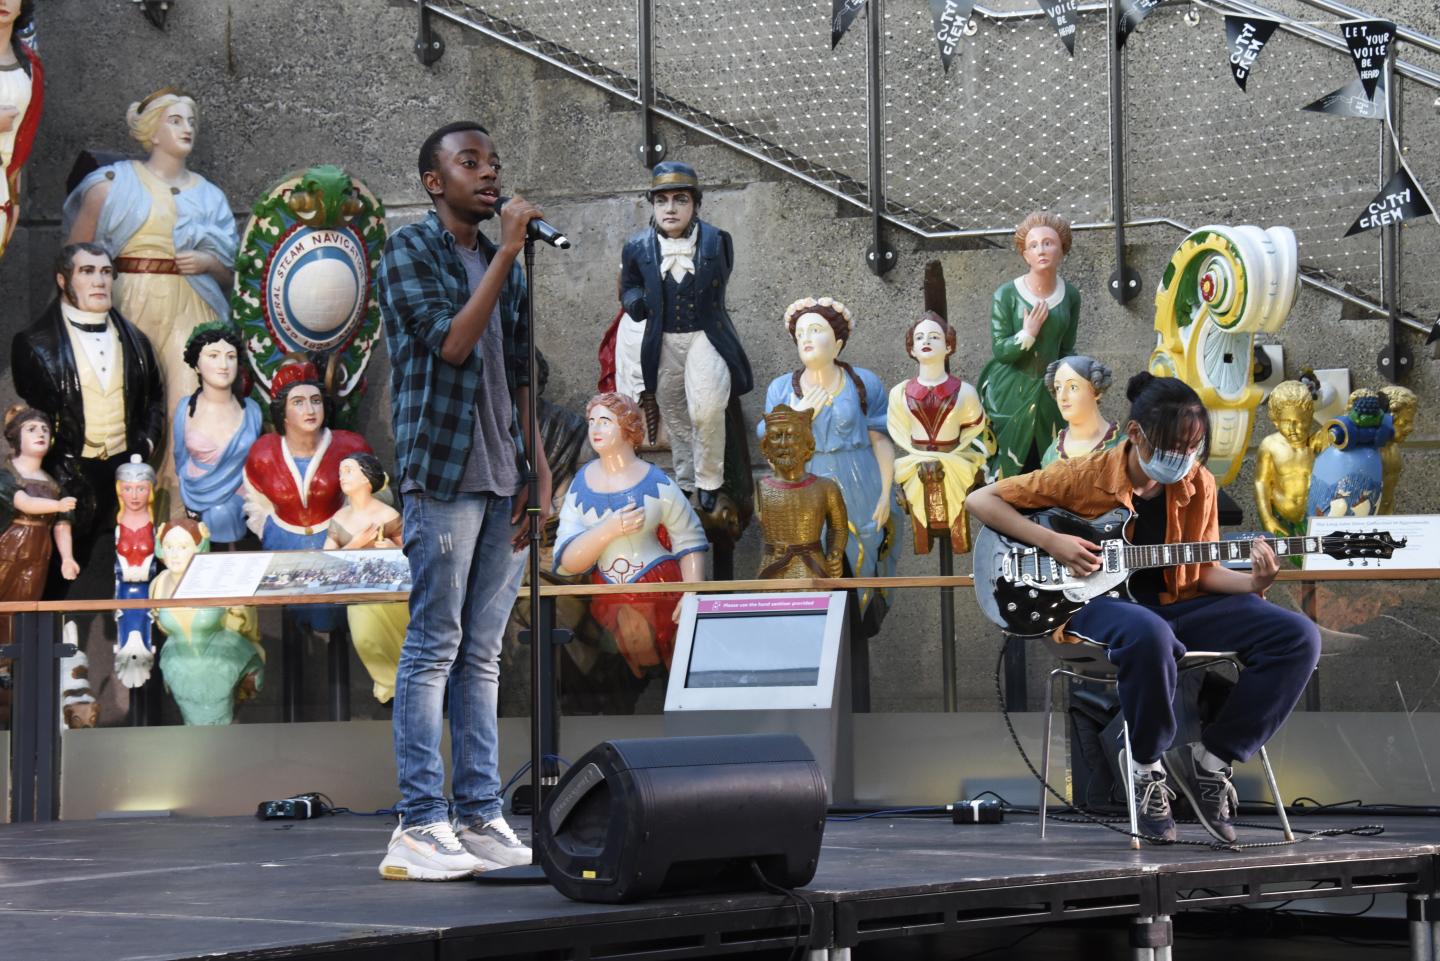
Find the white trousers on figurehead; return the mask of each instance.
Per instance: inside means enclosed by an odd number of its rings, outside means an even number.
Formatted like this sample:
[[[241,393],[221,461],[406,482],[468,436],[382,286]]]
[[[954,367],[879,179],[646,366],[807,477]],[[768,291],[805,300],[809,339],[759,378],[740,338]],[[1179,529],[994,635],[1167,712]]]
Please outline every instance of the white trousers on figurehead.
[[[638,403],[644,388],[644,379],[641,360],[642,345],[646,323],[632,319],[627,312],[621,317],[617,329],[615,348],[615,380],[617,392]]]
[[[661,416],[670,436],[674,472],[678,485],[684,489],[718,490],[723,482],[725,435],[725,414],[731,387],[729,368],[703,332],[664,333],[658,370],[656,397]]]

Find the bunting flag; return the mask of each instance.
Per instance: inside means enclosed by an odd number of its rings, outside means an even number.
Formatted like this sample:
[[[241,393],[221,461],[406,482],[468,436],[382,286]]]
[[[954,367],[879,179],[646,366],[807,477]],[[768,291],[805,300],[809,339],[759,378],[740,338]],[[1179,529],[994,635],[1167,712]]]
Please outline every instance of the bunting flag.
[[[836,47],[866,4],[866,0],[832,0],[832,51]]]
[[[1123,48],[1128,37],[1151,12],[1159,6],[1162,0],[1120,0],[1119,8],[1120,14],[1117,26],[1116,44]]]
[[[1362,82],[1358,77],[1341,88],[1332,92],[1301,108],[1306,111],[1318,112],[1341,117],[1381,120],[1385,119],[1385,81],[1382,75],[1377,86],[1380,97],[1373,99],[1367,96]]]
[[[1372,99],[1383,72],[1383,66],[1396,31],[1394,22],[1386,20],[1357,20],[1343,22],[1340,26],[1366,94],[1367,98]]]
[[[1242,91],[1246,90],[1247,80],[1261,51],[1279,25],[1279,21],[1267,18],[1233,15],[1225,15],[1227,40],[1232,74]]]
[[[933,24],[943,69],[947,74],[954,55],[958,48],[973,9],[974,0],[930,0]]]
[[[1434,211],[1423,191],[1402,161],[1401,165],[1346,233],[1347,237],[1366,231],[1429,215],[1434,215]]]
[[[1069,54],[1073,57],[1075,33],[1078,23],[1078,0],[1038,0],[1041,8],[1054,27],[1058,36],[1065,46]]]

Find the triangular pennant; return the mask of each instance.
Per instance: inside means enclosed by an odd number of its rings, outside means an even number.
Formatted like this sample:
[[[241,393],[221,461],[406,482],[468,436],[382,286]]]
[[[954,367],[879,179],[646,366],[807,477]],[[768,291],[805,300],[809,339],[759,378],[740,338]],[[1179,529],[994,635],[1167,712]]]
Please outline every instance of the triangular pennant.
[[[1367,96],[1362,81],[1358,78],[1352,80],[1343,87],[1328,94],[1301,108],[1306,111],[1318,112],[1341,117],[1383,120],[1385,115],[1384,101],[1385,81],[1382,75],[1376,89],[1382,95],[1373,100]]]
[[[1397,170],[1346,233],[1347,237],[1369,230],[1429,215],[1434,215],[1434,211],[1423,191],[1402,162]]]
[[[1074,55],[1074,46],[1075,34],[1078,23],[1078,0],[1039,0],[1040,7],[1051,22],[1070,55]]]
[[[1230,62],[1233,76],[1242,90],[1246,90],[1248,77],[1261,51],[1279,24],[1277,20],[1248,16],[1226,15],[1225,20]]]
[[[833,0],[832,11],[832,51],[836,47],[866,4],[866,0]]]
[[[1117,33],[1116,42],[1118,46],[1123,47],[1128,37],[1150,13],[1160,5],[1163,0],[1120,0],[1120,13],[1117,25]]]
[[[1340,26],[1367,97],[1373,100],[1376,88],[1383,71],[1383,66],[1396,31],[1396,23],[1386,20],[1357,20],[1342,22]]]
[[[947,74],[954,55],[958,48],[973,8],[974,0],[930,0],[934,31],[943,68]]]

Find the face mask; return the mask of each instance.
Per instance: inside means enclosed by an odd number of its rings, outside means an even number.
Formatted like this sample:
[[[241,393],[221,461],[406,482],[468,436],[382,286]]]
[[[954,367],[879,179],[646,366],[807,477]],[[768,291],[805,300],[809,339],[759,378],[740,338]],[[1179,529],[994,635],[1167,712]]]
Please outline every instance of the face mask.
[[[1152,448],[1152,455],[1147,459],[1141,460],[1140,465],[1144,473],[1159,484],[1166,485],[1175,483],[1188,475],[1193,468],[1198,456],[1198,451],[1190,451],[1185,453],[1158,450],[1141,428],[1141,434]]]

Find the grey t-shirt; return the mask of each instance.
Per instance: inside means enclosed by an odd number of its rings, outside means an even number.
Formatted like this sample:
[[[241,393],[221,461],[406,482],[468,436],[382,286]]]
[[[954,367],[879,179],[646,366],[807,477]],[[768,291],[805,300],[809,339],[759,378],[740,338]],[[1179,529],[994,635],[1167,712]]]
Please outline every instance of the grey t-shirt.
[[[517,449],[510,431],[514,409],[507,383],[502,326],[497,302],[484,333],[474,348],[483,363],[482,389],[476,399],[472,444],[457,491],[464,493],[489,493],[509,497],[520,491],[521,479]],[[467,250],[457,248],[466,269],[472,295],[488,267],[486,257],[481,249]]]

